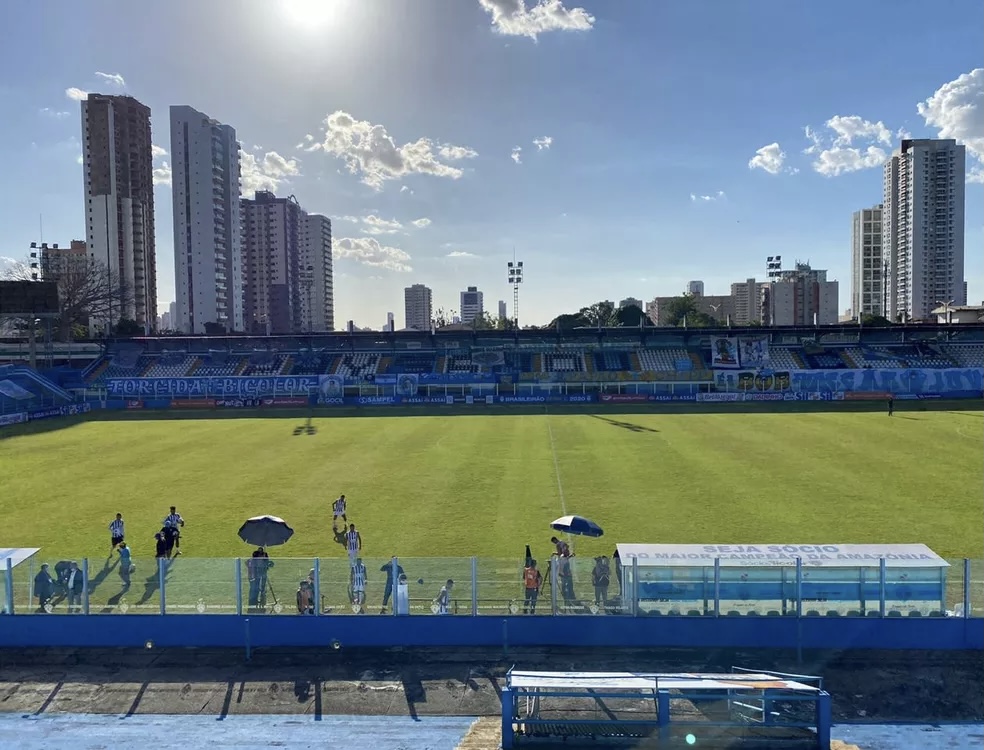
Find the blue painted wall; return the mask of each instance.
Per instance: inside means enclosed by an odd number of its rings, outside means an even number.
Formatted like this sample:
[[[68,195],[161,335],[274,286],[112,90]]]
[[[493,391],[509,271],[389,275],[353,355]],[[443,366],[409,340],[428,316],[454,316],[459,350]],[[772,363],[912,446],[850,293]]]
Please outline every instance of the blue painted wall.
[[[760,648],[855,649],[889,649],[984,650],[984,618],[860,618],[796,617],[755,618],[578,616],[464,617],[415,616],[343,617],[191,615],[126,615],[95,616],[23,615],[0,617],[0,647],[142,647],[149,640],[159,647],[244,647],[248,640],[253,647],[289,647],[326,646],[336,639],[345,647],[454,647],[547,646]]]

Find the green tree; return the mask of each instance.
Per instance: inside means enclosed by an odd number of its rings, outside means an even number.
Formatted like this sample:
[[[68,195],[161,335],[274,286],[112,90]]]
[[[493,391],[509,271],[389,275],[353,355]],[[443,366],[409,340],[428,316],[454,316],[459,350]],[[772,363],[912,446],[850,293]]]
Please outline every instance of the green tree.
[[[668,304],[665,316],[661,313],[660,318],[665,320],[666,325],[673,326],[683,326],[685,321],[688,327],[708,327],[717,325],[717,321],[711,316],[699,309],[698,297],[691,294],[685,294],[671,300]]]
[[[548,324],[544,329],[559,330],[563,332],[574,330],[576,328],[587,327],[590,325],[586,318],[580,312],[572,314],[562,314]]]
[[[578,313],[587,323],[590,327],[614,327],[618,325],[617,311],[613,303],[609,301],[600,301],[590,306],[582,308]]]
[[[875,326],[873,327],[887,326],[891,325],[891,321],[884,317],[865,313],[860,316],[860,324],[863,326]]]
[[[143,327],[133,320],[122,317],[114,328],[115,335],[123,337],[141,336],[144,332]]]
[[[617,325],[621,327],[638,327],[642,325],[648,324],[648,318],[642,309],[635,305],[629,305],[618,310],[616,314]]]

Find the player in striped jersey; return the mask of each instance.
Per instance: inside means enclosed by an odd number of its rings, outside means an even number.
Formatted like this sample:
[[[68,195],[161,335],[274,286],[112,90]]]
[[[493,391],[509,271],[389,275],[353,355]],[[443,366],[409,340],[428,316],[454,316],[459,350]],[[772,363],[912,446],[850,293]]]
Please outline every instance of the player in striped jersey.
[[[170,506],[170,511],[168,516],[164,519],[163,526],[166,527],[169,525],[178,530],[184,526],[185,522],[181,515],[176,512],[176,506]],[[181,555],[180,546],[180,530],[174,537],[175,556]]]
[[[345,494],[341,494],[333,503],[332,507],[333,517],[332,523],[333,531],[337,531],[337,522],[338,518],[341,518],[343,522],[343,530],[347,523],[346,510],[347,506]]]
[[[365,596],[365,592],[367,581],[367,570],[361,558],[356,558],[351,570],[350,593],[351,603],[354,609],[358,606],[358,613],[364,613]]]
[[[354,523],[349,525],[349,529],[345,535],[346,547],[350,562],[353,566],[362,549],[362,543],[361,534],[357,531]]]
[[[119,545],[123,543],[125,535],[124,524],[121,513],[117,513],[115,519],[109,524],[108,528],[111,534],[111,547],[109,557],[112,557],[113,553]]]

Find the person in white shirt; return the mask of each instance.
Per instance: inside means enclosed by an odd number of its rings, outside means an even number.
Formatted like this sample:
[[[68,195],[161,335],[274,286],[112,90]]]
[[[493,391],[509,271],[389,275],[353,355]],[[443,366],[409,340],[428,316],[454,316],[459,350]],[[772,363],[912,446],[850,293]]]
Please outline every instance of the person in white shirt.
[[[367,579],[367,570],[361,558],[356,558],[355,562],[351,570],[351,602],[353,606],[360,613],[364,612],[365,594]]]
[[[437,614],[442,615],[446,615],[450,613],[450,594],[453,588],[454,583],[452,579],[448,579],[445,584],[441,589],[435,601],[437,608]]]
[[[337,520],[341,517],[343,525],[343,529],[347,523],[346,510],[347,506],[345,494],[341,494],[333,503],[332,508],[333,517],[332,522],[333,531],[337,530]]]
[[[349,530],[345,533],[346,547],[350,562],[353,566],[362,549],[362,541],[360,533],[356,529],[355,524],[349,524]]]

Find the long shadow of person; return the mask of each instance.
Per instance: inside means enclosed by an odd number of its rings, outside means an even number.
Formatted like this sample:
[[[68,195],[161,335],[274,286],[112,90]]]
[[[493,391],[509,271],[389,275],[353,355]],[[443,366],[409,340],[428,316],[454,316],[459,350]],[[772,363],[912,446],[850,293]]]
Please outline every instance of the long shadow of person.
[[[144,604],[151,599],[160,587],[159,573],[156,565],[153,571],[145,580],[145,589],[143,594],[137,602],[138,606]],[[167,583],[173,566],[176,562],[176,560],[165,561],[165,583]]]

